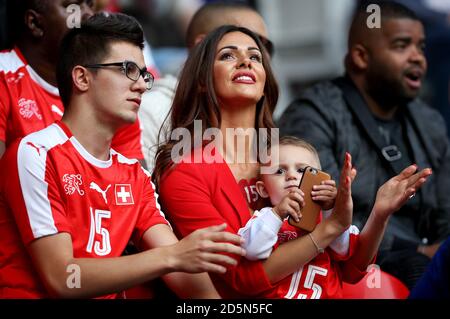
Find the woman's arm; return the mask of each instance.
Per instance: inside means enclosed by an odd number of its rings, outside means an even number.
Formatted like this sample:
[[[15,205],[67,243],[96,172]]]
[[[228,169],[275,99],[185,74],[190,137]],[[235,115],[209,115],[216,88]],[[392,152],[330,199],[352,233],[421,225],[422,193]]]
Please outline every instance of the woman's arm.
[[[351,196],[351,184],[356,175],[356,171],[352,167],[350,154],[347,153],[341,173],[339,186],[334,209],[332,215],[318,224],[310,236],[304,236],[280,245],[264,263],[264,268],[269,278],[272,283],[279,281],[297,270],[302,266],[314,258],[319,253],[317,246],[323,249],[327,247],[341,234],[351,225],[353,204]]]
[[[369,264],[374,258],[384,234],[388,222],[390,217],[393,213],[401,208],[409,198],[412,195],[421,187],[431,173],[431,169],[427,168],[415,173],[418,166],[412,165],[405,169],[398,175],[389,180],[379,188],[372,211],[363,229],[360,234],[358,247],[350,260],[350,262],[360,270],[365,270]]]
[[[200,228],[227,223],[226,231],[236,234],[242,226],[238,213],[233,207],[228,197],[224,196],[221,188],[216,188],[216,175],[218,171],[227,167],[217,165],[199,164],[179,164],[163,178],[159,186],[160,201],[167,217],[179,236],[183,237]],[[226,290],[232,289],[237,294],[242,294],[243,296],[256,295],[272,287],[262,267],[261,261],[249,261],[245,257],[237,255],[228,255],[238,261],[236,266],[227,267],[226,273],[220,274],[222,278],[221,282],[226,283]],[[248,209],[243,198],[243,209]],[[234,178],[229,181],[235,183]],[[237,195],[242,196],[239,191]]]
[[[169,218],[175,227],[182,235],[186,235],[191,231],[209,225],[216,225],[225,222],[229,225],[236,223],[236,215],[234,211],[220,213],[212,202],[214,198],[208,183],[214,178],[210,176],[205,177],[205,169],[202,169],[202,165],[189,165],[183,164],[177,166],[172,172],[165,177],[160,186],[160,195]],[[272,287],[273,284],[296,271],[317,255],[318,251],[310,236],[305,236],[281,245],[263,264],[259,261],[249,261],[242,257],[236,256],[239,265],[230,268],[223,276],[225,281],[236,290],[246,295],[257,294]],[[325,248],[336,238],[349,227],[352,219],[351,183],[357,172],[351,167],[351,156],[347,154],[341,176],[340,185],[336,201],[334,212],[332,216],[317,226],[312,235],[316,243],[321,247]],[[236,229],[230,227],[229,231],[236,233],[243,225],[239,225]]]

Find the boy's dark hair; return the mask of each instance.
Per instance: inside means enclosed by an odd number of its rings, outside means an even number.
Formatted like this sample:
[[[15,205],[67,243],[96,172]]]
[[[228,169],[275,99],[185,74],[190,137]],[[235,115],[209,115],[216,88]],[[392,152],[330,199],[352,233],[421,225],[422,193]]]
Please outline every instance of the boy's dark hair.
[[[98,13],[81,23],[81,28],[73,28],[66,34],[62,41],[57,69],[57,82],[61,99],[65,107],[67,107],[71,98],[73,85],[71,72],[76,65],[84,65],[100,63],[108,56],[111,44],[122,41],[130,43],[135,45],[142,49],[144,40],[142,28],[135,18],[121,13],[110,14],[104,13]]]

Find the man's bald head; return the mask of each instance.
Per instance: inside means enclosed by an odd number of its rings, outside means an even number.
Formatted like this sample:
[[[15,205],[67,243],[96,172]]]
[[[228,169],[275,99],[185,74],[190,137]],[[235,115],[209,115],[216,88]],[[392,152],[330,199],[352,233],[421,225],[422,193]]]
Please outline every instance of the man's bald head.
[[[192,18],[187,30],[186,39],[186,44],[188,48],[191,48],[207,34],[218,27],[224,25],[235,25],[245,27],[261,36],[267,38],[267,30],[264,22],[260,14],[252,8],[244,4],[215,2],[213,3],[206,4],[199,9]]]

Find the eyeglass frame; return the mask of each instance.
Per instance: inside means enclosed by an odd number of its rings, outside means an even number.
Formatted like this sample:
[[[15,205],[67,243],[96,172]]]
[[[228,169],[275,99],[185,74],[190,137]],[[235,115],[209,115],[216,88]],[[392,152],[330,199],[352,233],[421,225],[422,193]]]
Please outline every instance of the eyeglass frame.
[[[147,85],[146,90],[148,91],[153,87],[154,79],[154,75],[150,72],[144,66],[141,70],[139,67],[135,62],[127,60],[120,62],[105,63],[93,64],[83,65],[83,67],[88,68],[93,68],[98,69],[110,66],[117,66],[121,67],[122,70],[127,78],[135,82],[139,81],[138,80],[141,75]],[[127,73],[127,65],[130,64],[134,64],[139,71],[139,75],[137,79],[134,79],[130,77]],[[145,75],[148,74],[149,76],[148,81],[145,80]]]

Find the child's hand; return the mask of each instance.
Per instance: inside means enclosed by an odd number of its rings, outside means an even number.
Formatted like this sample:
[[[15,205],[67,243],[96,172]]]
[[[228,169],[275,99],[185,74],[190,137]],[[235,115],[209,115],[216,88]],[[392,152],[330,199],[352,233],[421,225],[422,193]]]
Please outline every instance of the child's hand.
[[[421,187],[426,180],[432,173],[431,169],[427,168],[415,173],[417,169],[417,165],[410,165],[399,174],[389,180],[380,187],[377,193],[374,206],[374,210],[380,217],[387,218],[393,213],[401,208],[411,196],[413,196],[417,190]]]
[[[314,185],[311,193],[313,201],[318,201],[324,211],[334,207],[335,199],[337,195],[337,191],[336,184],[334,180],[321,181],[321,185]]]
[[[303,207],[305,203],[304,202],[304,193],[298,188],[291,188],[288,194],[281,200],[279,204],[273,207],[273,211],[283,220],[289,215],[297,222],[299,222],[302,215],[300,211]]]

